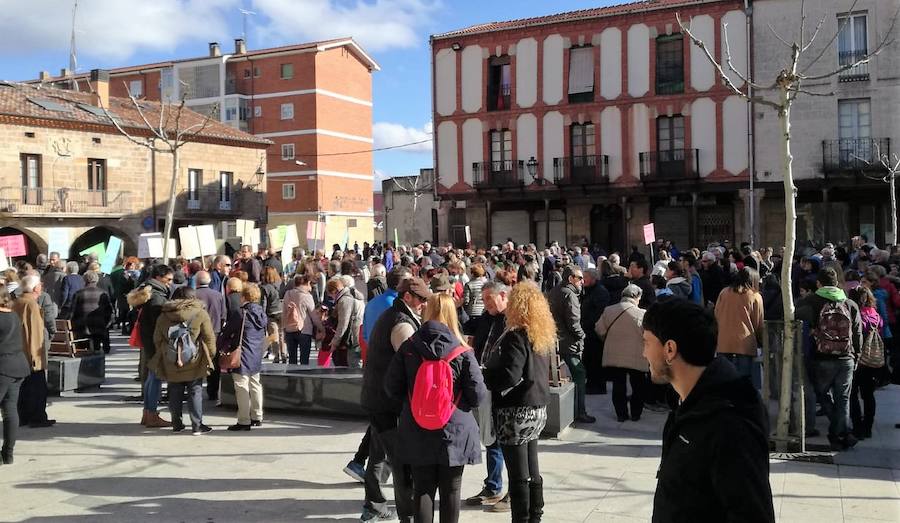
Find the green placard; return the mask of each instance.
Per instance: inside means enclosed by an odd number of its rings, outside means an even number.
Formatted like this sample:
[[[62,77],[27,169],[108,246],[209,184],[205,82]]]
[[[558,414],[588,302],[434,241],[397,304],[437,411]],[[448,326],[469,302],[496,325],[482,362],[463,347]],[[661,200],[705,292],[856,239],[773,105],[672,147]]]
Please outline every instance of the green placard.
[[[80,251],[81,256],[95,254],[98,260],[104,257],[106,250],[105,243],[101,242],[84,250]]]

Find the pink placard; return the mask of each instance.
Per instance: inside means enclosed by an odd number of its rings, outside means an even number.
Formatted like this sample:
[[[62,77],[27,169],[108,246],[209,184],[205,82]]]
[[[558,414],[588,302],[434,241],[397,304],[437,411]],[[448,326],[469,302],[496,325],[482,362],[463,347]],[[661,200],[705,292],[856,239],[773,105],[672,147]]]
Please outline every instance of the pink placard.
[[[654,223],[650,223],[643,226],[643,232],[645,244],[650,244],[654,243],[656,239],[655,236],[655,230]]]
[[[4,249],[7,257],[14,257],[23,256],[27,255],[27,243],[24,235],[13,235],[9,236],[0,236],[0,248]]]

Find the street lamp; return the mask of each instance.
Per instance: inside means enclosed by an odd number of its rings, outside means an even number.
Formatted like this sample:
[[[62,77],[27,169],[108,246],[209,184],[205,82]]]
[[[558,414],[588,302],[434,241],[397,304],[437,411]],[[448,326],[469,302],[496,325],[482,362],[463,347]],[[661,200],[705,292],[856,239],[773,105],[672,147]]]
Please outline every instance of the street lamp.
[[[526,167],[529,175],[533,181],[539,184],[543,184],[543,179],[539,180],[536,176],[538,165],[539,167],[539,162],[532,156],[526,163]]]

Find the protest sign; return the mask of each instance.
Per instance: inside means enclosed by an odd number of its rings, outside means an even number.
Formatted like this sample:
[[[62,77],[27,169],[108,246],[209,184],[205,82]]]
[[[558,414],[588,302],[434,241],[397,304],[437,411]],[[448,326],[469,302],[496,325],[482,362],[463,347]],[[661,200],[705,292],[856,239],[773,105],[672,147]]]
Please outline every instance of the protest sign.
[[[27,243],[24,235],[20,234],[18,235],[0,236],[0,248],[3,248],[7,256],[11,258],[14,257],[27,255]]]
[[[643,226],[644,244],[651,244],[656,241],[655,234],[655,228],[654,223],[650,223]]]
[[[251,220],[246,220],[238,219],[236,222],[236,235],[241,238],[242,244],[251,245],[255,249],[257,245],[253,245],[253,233],[255,226],[255,222]]]
[[[0,248],[0,271],[5,270],[10,267],[9,266],[8,261],[5,252],[3,248]]]
[[[182,227],[178,229],[180,242],[181,251],[180,252],[183,257],[189,260],[196,258],[201,257],[199,240],[197,232],[193,226],[189,226],[187,227]]]
[[[200,226],[194,227],[197,235],[200,253],[204,256],[213,255],[217,254],[217,248],[215,234],[215,230],[213,225],[202,225]]]
[[[119,254],[122,244],[122,240],[114,236],[110,236],[109,242],[103,255],[100,259],[101,268],[100,269],[102,273],[110,274],[115,266],[115,262]]]
[[[71,244],[70,238],[69,229],[65,228],[50,228],[48,231],[48,255],[52,252],[60,253],[62,258],[67,258]]]
[[[287,226],[281,225],[273,229],[268,230],[268,237],[269,241],[268,246],[273,249],[278,250],[283,249]]]
[[[161,233],[144,233],[139,236],[138,249],[138,258],[144,259],[159,258],[163,258],[163,241]],[[176,242],[174,238],[169,238],[169,253],[176,253]]]
[[[105,255],[106,251],[106,247],[105,243],[101,242],[79,252],[79,255],[83,256],[88,255],[95,255],[98,261]]]

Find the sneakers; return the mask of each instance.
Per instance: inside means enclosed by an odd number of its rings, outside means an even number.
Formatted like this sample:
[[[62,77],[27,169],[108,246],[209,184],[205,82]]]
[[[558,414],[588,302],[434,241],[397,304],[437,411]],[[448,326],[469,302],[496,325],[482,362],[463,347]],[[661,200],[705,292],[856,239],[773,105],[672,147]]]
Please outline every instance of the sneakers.
[[[380,511],[369,508],[364,508],[360,518],[360,523],[382,521],[392,521],[397,519],[397,515],[394,509],[386,508]]]
[[[262,425],[262,420],[251,420],[250,426],[253,427],[261,427]]]
[[[574,421],[578,423],[592,424],[596,422],[596,418],[587,414],[588,413],[582,413],[576,417]]]
[[[173,424],[172,428],[173,432],[178,433],[184,431],[185,427],[183,423],[173,423]]]
[[[840,437],[829,435],[828,438],[831,450],[836,451],[842,451],[851,449],[860,441],[852,434],[849,433],[844,436]]]
[[[227,428],[228,431],[250,431],[251,429],[251,425],[249,424],[245,425],[237,423]]]
[[[364,484],[365,469],[362,465],[354,461],[351,461],[344,467],[343,472],[345,473],[356,481]]]
[[[200,425],[200,426],[192,430],[192,435],[197,436],[199,436],[207,433],[212,431],[212,428],[203,424]]]
[[[509,496],[508,492],[505,496],[496,503],[489,507],[487,511],[496,513],[509,512],[511,511],[510,504]]]
[[[47,420],[32,422],[28,424],[28,428],[44,428],[51,427],[56,424],[56,420],[52,419],[47,419]]]
[[[501,492],[493,491],[486,487],[484,487],[479,493],[465,500],[465,504],[469,506],[492,505],[500,501],[502,498]]]

